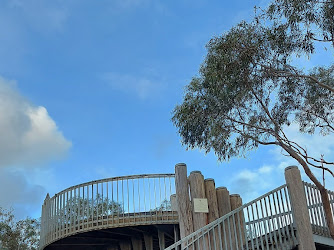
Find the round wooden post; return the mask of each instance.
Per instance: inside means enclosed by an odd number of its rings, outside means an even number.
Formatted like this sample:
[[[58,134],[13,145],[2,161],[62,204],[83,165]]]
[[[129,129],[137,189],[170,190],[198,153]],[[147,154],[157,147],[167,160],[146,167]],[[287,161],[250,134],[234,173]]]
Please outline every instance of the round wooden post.
[[[175,180],[176,190],[177,208],[179,221],[180,231],[180,235],[182,239],[193,232],[193,220],[191,206],[189,196],[189,191],[187,175],[187,169],[186,164],[182,163],[180,163],[175,165]]]
[[[189,176],[189,178],[190,192],[192,201],[197,198],[201,198],[204,199],[206,198],[205,191],[204,182],[204,178],[200,171],[192,171]],[[208,217],[206,213],[200,213],[194,212],[194,202],[192,202],[193,204],[192,209],[193,207],[193,219],[194,231],[195,231],[201,228],[207,224],[207,217]]]
[[[195,212],[195,204],[194,199],[205,199],[206,197],[205,195],[204,178],[200,171],[194,171],[192,172],[191,172],[188,178],[189,180],[190,192],[192,203],[193,215],[193,219],[194,231],[195,231],[207,225],[207,220],[208,218],[207,213],[201,212]],[[199,245],[200,247],[205,249],[205,246],[209,247],[208,242],[209,244],[207,234],[206,236],[199,239]]]
[[[206,178],[204,182],[205,186],[205,192],[208,202],[209,213],[208,214],[208,222],[210,223],[215,220],[219,218],[218,207],[217,197],[216,192],[214,179],[208,178],[207,180]]]
[[[230,212],[231,212],[231,208],[229,191],[228,191],[226,187],[218,187],[216,190],[218,206],[218,209],[219,217],[221,217]],[[233,227],[231,221],[232,220],[225,220],[224,223],[224,227],[221,227],[223,245],[223,249],[231,249],[231,242],[230,240],[232,236],[232,232]]]
[[[304,188],[301,178],[300,172],[297,166],[290,166],[285,169],[285,179],[288,186],[288,189],[293,212],[294,221],[294,225],[296,226],[299,243],[298,250],[315,250],[315,244],[313,239],[313,235],[307,204]]]
[[[208,222],[210,223],[214,221],[219,218],[218,207],[217,197],[216,192],[214,179],[209,178],[204,180],[205,189],[205,193],[208,201],[208,206],[209,210],[208,217]],[[210,233],[210,244],[213,248],[214,241],[216,245],[216,249],[220,249],[220,237],[218,227],[217,227],[211,232]]]
[[[177,207],[177,201],[176,194],[172,194],[170,197],[171,205],[171,209],[172,211],[176,211],[178,210]]]
[[[241,211],[235,214],[234,217],[234,221],[233,225],[234,225],[237,236],[235,239],[235,242],[238,242],[239,249],[240,248],[247,242],[245,242],[244,217],[242,209]],[[231,194],[230,197],[231,209],[232,211],[242,206],[242,200],[239,194]]]

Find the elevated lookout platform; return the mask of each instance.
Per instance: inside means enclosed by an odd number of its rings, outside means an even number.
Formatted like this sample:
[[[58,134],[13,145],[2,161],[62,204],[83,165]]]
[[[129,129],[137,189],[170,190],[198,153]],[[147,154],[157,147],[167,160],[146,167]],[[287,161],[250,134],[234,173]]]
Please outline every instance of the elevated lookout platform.
[[[215,187],[214,179],[205,179],[199,171],[194,171],[188,176],[185,164],[177,164],[175,174],[160,174],[127,176],[104,179],[81,184],[71,187],[60,192],[51,197],[47,195],[42,208],[42,219],[40,249],[74,249],[129,250],[179,250],[183,249],[192,250],[238,250],[311,249],[334,249],[334,240],[330,238],[319,191],[314,185],[301,181],[299,170],[295,167],[286,168],[286,179],[287,183],[248,203],[243,205],[240,195],[230,194],[225,187]],[[328,191],[332,212],[334,211],[334,192]]]

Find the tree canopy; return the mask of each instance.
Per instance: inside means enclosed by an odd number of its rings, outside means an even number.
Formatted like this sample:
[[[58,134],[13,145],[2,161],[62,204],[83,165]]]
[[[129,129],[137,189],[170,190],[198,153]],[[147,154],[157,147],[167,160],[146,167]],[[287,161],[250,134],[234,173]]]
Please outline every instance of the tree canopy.
[[[36,219],[27,218],[23,220],[15,220],[12,210],[7,210],[0,207],[0,249],[18,249],[35,250],[39,249],[40,224],[40,221]]]
[[[325,43],[329,48],[328,53],[333,53],[334,41],[334,1],[292,0],[276,0],[265,10],[257,9],[257,14],[251,22],[241,22],[220,36],[212,38],[207,45],[207,55],[199,71],[199,76],[194,77],[186,88],[183,103],[174,108],[172,120],[178,129],[184,144],[191,148],[198,148],[203,149],[207,152],[213,150],[220,160],[227,160],[232,157],[243,156],[250,150],[255,149],[260,145],[275,145],[281,147],[284,152],[298,161],[302,166],[306,173],[319,189],[322,195],[328,225],[334,238],[333,216],[330,209],[327,191],[314,175],[311,168],[322,168],[334,177],[331,167],[334,163],[310,154],[305,147],[292,140],[285,133],[286,127],[297,123],[300,132],[312,134],[317,133],[324,135],[334,132],[334,64],[323,66],[317,66],[307,72],[293,63],[296,56],[304,56],[312,58],[312,54],[316,52],[316,43]]]

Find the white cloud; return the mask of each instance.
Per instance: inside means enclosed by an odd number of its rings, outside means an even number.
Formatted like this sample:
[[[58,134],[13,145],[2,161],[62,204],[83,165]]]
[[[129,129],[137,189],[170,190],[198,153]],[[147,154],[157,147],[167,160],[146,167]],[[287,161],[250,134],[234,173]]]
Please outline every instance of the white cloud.
[[[232,178],[230,184],[232,192],[240,194],[244,201],[244,202],[248,202],[269,191],[285,183],[283,178],[284,172],[280,170],[276,171],[275,167],[272,165],[265,165],[261,167],[256,169],[245,169],[240,172]]]
[[[0,77],[0,163],[0,167],[6,167],[15,165],[17,167],[24,167],[28,166],[33,167],[51,159],[57,159],[61,158],[66,154],[72,144],[65,139],[50,116],[45,108],[41,106],[37,107],[33,105],[20,95],[15,88],[15,84]]]
[[[263,167],[259,168],[259,171],[258,169],[259,173],[264,174],[271,173],[273,171],[273,167],[271,166],[264,165],[266,166],[261,166]]]
[[[103,75],[102,78],[109,83],[112,88],[116,90],[121,91],[128,94],[134,94],[141,99],[146,99],[151,97],[160,92],[162,88],[162,84],[160,82],[156,81],[143,77],[136,77],[129,75],[123,75],[111,72],[110,72]]]

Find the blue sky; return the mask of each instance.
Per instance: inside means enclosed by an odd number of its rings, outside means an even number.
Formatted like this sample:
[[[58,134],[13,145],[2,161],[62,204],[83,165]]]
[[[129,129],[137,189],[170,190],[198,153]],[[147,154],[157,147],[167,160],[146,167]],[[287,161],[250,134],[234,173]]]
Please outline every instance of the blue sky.
[[[92,180],[117,176],[148,173],[173,173],[175,163],[184,162],[188,164],[188,171],[201,170],[206,178],[215,178],[217,186],[227,186],[232,193],[240,193],[246,201],[284,183],[284,168],[294,162],[282,156],[276,148],[264,147],[249,154],[247,159],[233,159],[227,163],[218,163],[213,153],[206,155],[198,150],[187,151],[181,144],[176,129],[170,121],[172,108],[182,101],[184,87],[197,73],[206,53],[205,45],[211,37],[222,33],[244,19],[249,19],[253,12],[254,5],[264,5],[264,1],[241,1],[167,0],[103,0],[99,1],[77,0],[0,0],[0,138],[0,207],[13,207],[18,217],[39,216],[42,202],[47,192],[51,195],[73,185]],[[293,125],[288,132],[306,144],[317,154],[333,155],[333,137],[319,137],[307,138],[297,133]],[[312,62],[318,63],[320,59],[315,58]]]

